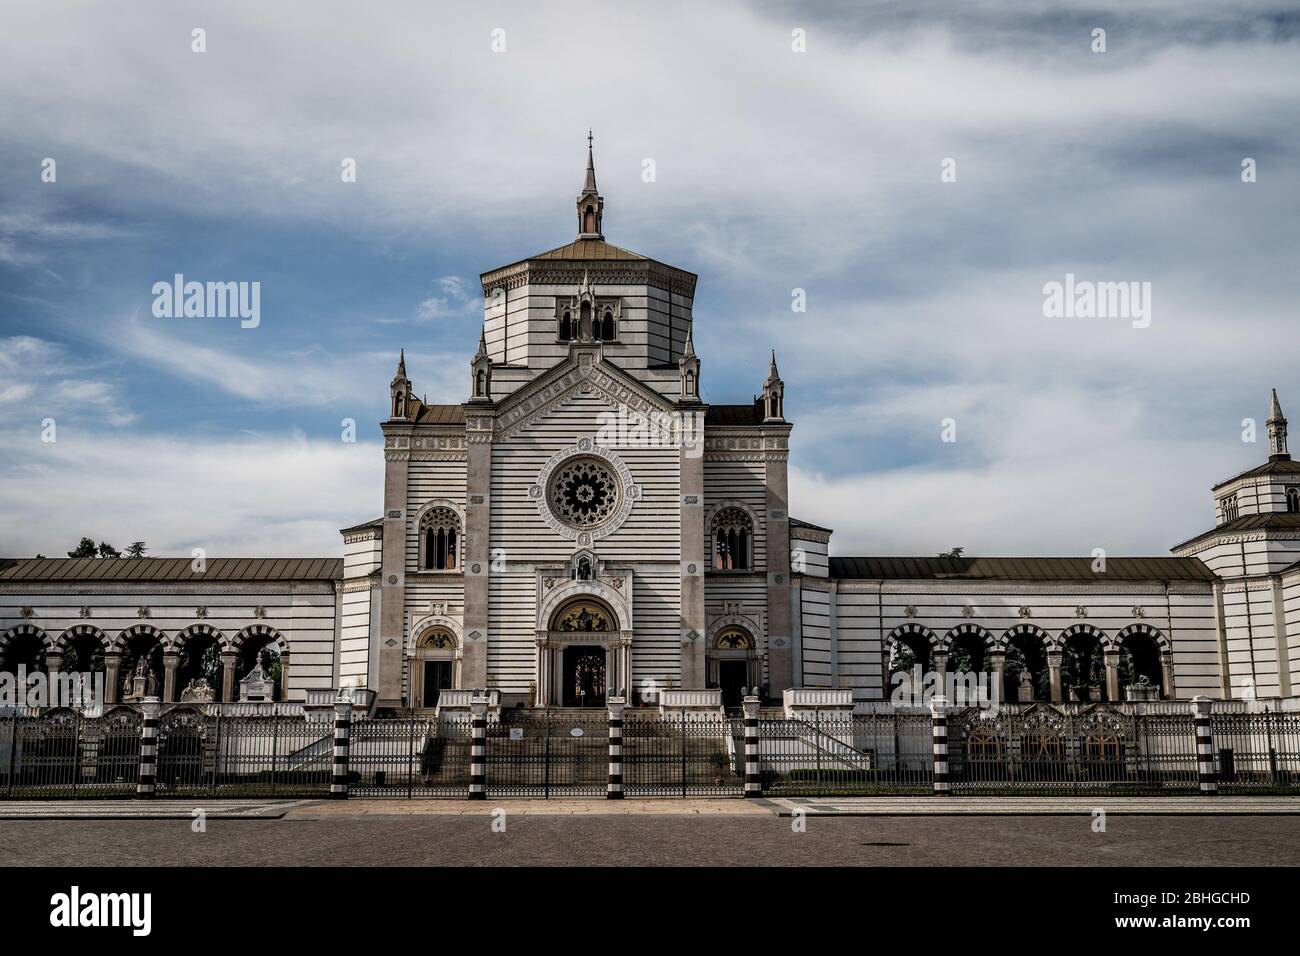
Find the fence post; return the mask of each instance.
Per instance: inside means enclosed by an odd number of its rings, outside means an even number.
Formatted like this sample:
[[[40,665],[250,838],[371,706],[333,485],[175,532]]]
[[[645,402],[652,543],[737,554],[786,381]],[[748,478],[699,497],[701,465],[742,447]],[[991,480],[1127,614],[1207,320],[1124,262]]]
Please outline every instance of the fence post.
[[[933,793],[941,795],[951,795],[951,787],[948,774],[948,752],[947,739],[946,700],[942,695],[932,698],[930,705],[932,720],[933,768]]]
[[[610,697],[607,702],[608,710],[608,763],[607,799],[623,799],[624,793],[622,770],[622,753],[623,713],[626,701],[624,697]]]
[[[140,741],[140,763],[136,793],[137,798],[153,798],[156,794],[157,757],[158,755],[158,732],[161,707],[161,700],[156,697],[146,697],[141,702],[143,720]]]
[[[336,700],[333,707],[334,719],[333,763],[329,795],[330,799],[347,799],[349,795],[349,759],[352,704],[347,700]]]
[[[1217,776],[1214,759],[1214,745],[1210,718],[1212,703],[1210,699],[1201,694],[1192,699],[1191,705],[1194,719],[1199,777],[1199,788],[1202,795],[1213,795],[1217,793]]]
[[[474,695],[470,700],[471,728],[470,778],[468,800],[486,800],[485,778],[486,774],[486,732],[488,699],[484,696]]]
[[[744,754],[745,768],[744,797],[749,798],[757,798],[762,796],[762,781],[759,748],[759,721],[760,699],[756,694],[748,694],[743,698]]]

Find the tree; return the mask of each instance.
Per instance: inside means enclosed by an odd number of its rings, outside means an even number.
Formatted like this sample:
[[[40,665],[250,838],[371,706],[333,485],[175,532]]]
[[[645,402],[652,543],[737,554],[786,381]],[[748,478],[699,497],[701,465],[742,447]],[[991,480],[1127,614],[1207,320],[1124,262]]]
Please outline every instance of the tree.
[[[98,556],[101,558],[118,558],[122,557],[122,553],[108,543],[101,541],[98,547]]]
[[[131,543],[126,550],[126,556],[130,558],[136,559],[144,557],[148,550],[145,541],[137,541]]]
[[[93,539],[88,537],[83,536],[78,545],[74,550],[68,552],[68,557],[73,558],[92,558],[96,556],[97,552],[97,547]]]
[[[940,553],[937,557],[946,558],[959,558],[963,555],[964,547],[955,547],[948,551]]]

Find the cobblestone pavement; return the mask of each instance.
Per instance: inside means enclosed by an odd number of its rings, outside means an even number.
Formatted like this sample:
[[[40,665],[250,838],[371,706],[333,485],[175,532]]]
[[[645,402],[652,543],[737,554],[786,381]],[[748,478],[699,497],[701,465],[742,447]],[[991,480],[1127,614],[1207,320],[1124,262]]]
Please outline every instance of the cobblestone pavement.
[[[194,833],[188,820],[69,819],[7,821],[0,825],[0,866],[181,865],[185,866],[440,865],[869,865],[873,866],[1034,865],[1105,866],[1300,865],[1300,816],[1107,816],[1105,832],[1094,832],[1092,816],[808,816],[801,821],[775,815],[770,808],[734,813],[541,813],[523,802],[489,804],[478,813],[345,813],[306,805],[278,819],[209,819],[205,833]],[[501,819],[480,814],[504,808],[505,833],[493,831]]]

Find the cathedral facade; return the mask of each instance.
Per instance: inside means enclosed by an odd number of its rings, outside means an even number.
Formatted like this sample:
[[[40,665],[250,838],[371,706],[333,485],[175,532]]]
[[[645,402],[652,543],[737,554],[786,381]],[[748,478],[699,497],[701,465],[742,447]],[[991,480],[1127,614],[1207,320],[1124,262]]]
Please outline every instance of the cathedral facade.
[[[148,691],[172,702],[206,680],[218,700],[238,701],[244,676],[272,654],[280,700],[351,686],[372,689],[382,709],[435,710],[448,690],[488,689],[503,706],[599,706],[616,694],[634,705],[652,704],[664,690],[702,691],[701,700],[734,706],[749,687],[771,702],[799,687],[849,690],[857,703],[889,699],[899,672],[986,672],[1009,701],[1289,697],[1300,678],[1300,467],[1288,454],[1285,421],[1275,393],[1268,418],[1269,461],[1214,487],[1216,527],[1158,557],[998,558],[832,556],[832,530],[791,517],[786,473],[792,432],[774,352],[754,401],[734,406],[704,403],[692,333],[695,274],[608,243],[589,142],[586,178],[576,203],[577,234],[565,244],[483,273],[484,317],[462,404],[430,405],[419,398],[419,378],[440,373],[396,364],[385,422],[383,515],[343,531],[343,557],[314,559],[11,559],[0,562],[0,668],[105,670],[110,700],[129,692],[127,675],[148,673]]]

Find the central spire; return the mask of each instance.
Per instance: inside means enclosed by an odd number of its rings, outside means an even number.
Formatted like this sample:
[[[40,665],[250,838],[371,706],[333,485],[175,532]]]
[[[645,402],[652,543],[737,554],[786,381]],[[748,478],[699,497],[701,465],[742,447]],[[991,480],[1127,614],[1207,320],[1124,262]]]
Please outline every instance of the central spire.
[[[588,155],[584,186],[577,199],[577,206],[579,226],[578,239],[602,239],[603,198],[598,194],[594,169],[593,138],[591,130],[588,131]]]

